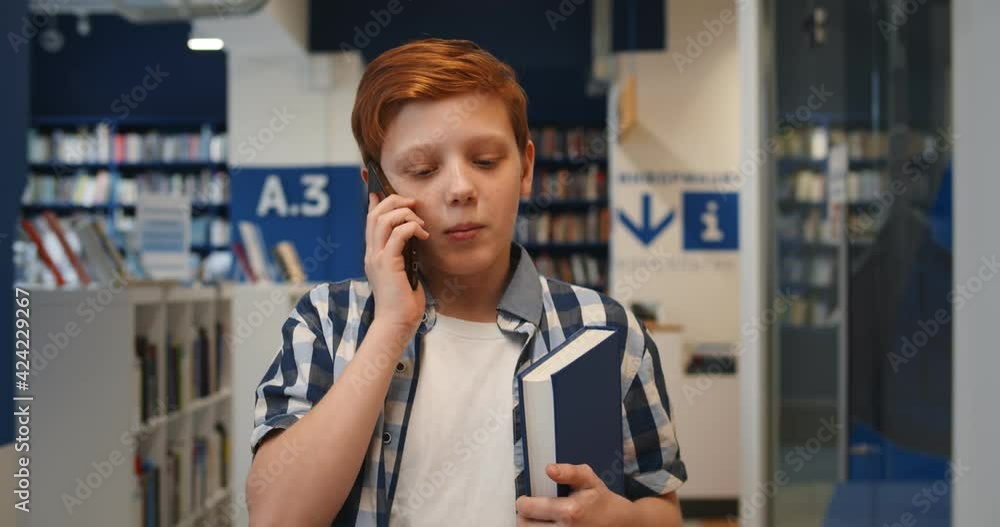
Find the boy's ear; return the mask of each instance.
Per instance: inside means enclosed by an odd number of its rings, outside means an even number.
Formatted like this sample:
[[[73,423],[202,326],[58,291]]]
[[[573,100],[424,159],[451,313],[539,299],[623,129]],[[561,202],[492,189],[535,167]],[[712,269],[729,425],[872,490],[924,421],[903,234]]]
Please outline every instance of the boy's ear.
[[[366,189],[368,185],[368,179],[369,175],[367,169],[364,165],[362,165],[360,170],[360,174],[364,184],[365,184]]]
[[[521,196],[526,198],[531,196],[533,185],[533,177],[534,171],[533,167],[535,156],[535,151],[533,142],[529,139],[526,144],[522,162],[522,171],[520,185],[520,190]]]

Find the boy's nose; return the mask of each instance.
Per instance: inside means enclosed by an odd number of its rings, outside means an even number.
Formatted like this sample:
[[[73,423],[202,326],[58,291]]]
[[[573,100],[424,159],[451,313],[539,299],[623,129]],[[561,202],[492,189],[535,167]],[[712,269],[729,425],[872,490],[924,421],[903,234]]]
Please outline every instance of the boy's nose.
[[[454,163],[448,170],[450,176],[447,198],[447,203],[458,205],[473,202],[476,198],[476,190],[473,182],[469,179],[467,169],[459,163]]]

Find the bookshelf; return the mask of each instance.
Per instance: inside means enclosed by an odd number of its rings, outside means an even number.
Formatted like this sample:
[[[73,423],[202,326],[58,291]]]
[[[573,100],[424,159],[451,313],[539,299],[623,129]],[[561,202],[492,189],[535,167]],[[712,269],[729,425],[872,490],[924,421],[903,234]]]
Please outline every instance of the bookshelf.
[[[184,287],[166,284],[133,283],[121,288],[100,287],[60,289],[23,285],[30,292],[33,371],[29,378],[32,406],[32,525],[129,526],[159,525],[164,526],[195,525],[203,518],[222,509],[230,498],[233,438],[232,351],[227,337],[232,326],[233,302],[220,287]],[[202,327],[212,336],[206,343],[196,341]],[[139,340],[145,344],[156,353],[140,353]],[[179,353],[176,357],[167,352],[170,342]],[[147,508],[145,503],[158,502],[157,507]]]
[[[608,268],[609,208],[607,174],[607,144],[604,133],[604,122],[573,125],[562,123],[541,123],[529,129],[536,148],[535,170],[532,196],[520,203],[519,216],[515,237],[532,256],[541,274],[602,291],[607,291]]]
[[[168,194],[188,198],[192,206],[192,252],[202,258],[212,251],[228,251],[230,233],[229,220],[229,175],[225,157],[227,136],[224,123],[183,117],[128,119],[122,120],[99,116],[43,116],[34,118],[28,134],[29,175],[22,197],[22,217],[33,217],[44,211],[51,211],[60,216],[99,215],[105,219],[109,235],[122,253],[126,251],[136,212],[136,198],[141,193]]]

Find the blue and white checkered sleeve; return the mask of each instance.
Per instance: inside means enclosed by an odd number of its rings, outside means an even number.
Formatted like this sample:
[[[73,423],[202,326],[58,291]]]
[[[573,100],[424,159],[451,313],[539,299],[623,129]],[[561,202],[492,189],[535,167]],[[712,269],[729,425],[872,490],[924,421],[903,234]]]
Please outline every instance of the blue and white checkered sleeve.
[[[626,343],[625,369],[635,374],[626,378],[627,388],[624,392],[623,403],[626,421],[624,425],[624,465],[626,497],[633,500],[648,496],[661,495],[677,490],[687,479],[686,467],[680,457],[680,452],[671,416],[670,403],[656,345],[643,326],[632,314],[628,312],[629,328]]]
[[[328,330],[335,326],[342,328],[343,324],[324,324],[322,317],[327,317],[329,292],[328,285],[324,284],[316,287],[301,297],[281,328],[282,344],[273,360],[256,389],[254,411],[254,427],[251,438],[251,451],[255,455],[262,439],[276,429],[288,429],[317,404],[330,387],[333,377],[333,363],[327,344],[328,340],[324,333],[324,325]]]

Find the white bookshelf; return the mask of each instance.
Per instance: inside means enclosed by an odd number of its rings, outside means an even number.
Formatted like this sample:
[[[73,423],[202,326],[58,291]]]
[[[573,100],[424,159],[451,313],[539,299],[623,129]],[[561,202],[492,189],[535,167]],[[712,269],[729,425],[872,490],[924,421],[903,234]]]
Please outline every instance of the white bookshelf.
[[[232,389],[233,393],[232,446],[231,467],[235,505],[245,504],[245,486],[251,462],[250,441],[253,425],[255,390],[282,344],[281,328],[300,297],[305,294],[315,285],[267,284],[259,285],[241,284],[223,288],[223,296],[230,298],[232,306],[230,327],[234,328],[233,334]],[[232,507],[231,522],[222,525],[247,527],[249,520],[245,506]]]
[[[208,329],[211,353],[215,353],[217,320],[229,331],[233,304],[218,287],[129,286],[115,293],[106,287],[77,290],[57,290],[21,286],[30,291],[31,352],[33,361],[45,358],[45,363],[33,363],[29,393],[34,395],[31,420],[32,514],[21,515],[19,525],[129,526],[146,524],[141,519],[141,493],[135,472],[136,452],[158,465],[161,472],[159,526],[193,525],[229,503],[232,485],[222,486],[223,476],[218,469],[209,475],[204,501],[195,502],[190,495],[193,478],[189,467],[182,467],[180,491],[185,494],[177,521],[170,521],[171,486],[167,472],[168,448],[191,448],[197,436],[212,437],[215,423],[224,423],[229,445],[229,473],[224,476],[231,482],[233,454],[246,441],[233,433],[231,349],[223,345],[219,381],[210,395],[196,398],[191,391],[191,350],[199,325]],[[157,347],[157,384],[162,411],[142,423],[140,405],[140,378],[136,372],[135,340],[141,334]],[[167,334],[180,341],[184,352],[181,364],[181,408],[167,412]],[[68,514],[64,496],[77,497],[77,489],[84,498]],[[63,340],[58,333],[80,333]],[[64,348],[52,348],[51,343],[65,342]],[[218,457],[207,462],[218,467]]]

